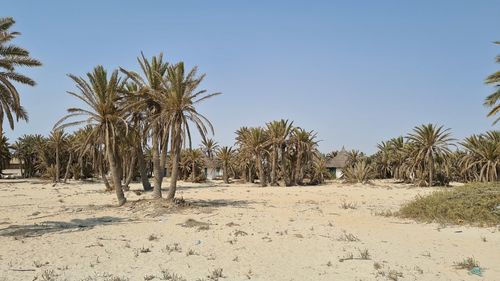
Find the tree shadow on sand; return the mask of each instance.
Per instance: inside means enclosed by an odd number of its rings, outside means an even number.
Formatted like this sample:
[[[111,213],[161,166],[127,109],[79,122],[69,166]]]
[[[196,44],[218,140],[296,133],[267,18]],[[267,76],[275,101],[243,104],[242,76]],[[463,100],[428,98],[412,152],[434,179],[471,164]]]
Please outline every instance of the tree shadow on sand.
[[[79,231],[92,229],[93,227],[101,225],[108,225],[128,222],[131,220],[117,217],[103,216],[103,217],[80,219],[73,219],[69,222],[53,221],[49,221],[28,225],[12,225],[8,227],[0,229],[0,236],[9,237],[21,236],[24,237],[37,237],[49,233],[66,232]]]

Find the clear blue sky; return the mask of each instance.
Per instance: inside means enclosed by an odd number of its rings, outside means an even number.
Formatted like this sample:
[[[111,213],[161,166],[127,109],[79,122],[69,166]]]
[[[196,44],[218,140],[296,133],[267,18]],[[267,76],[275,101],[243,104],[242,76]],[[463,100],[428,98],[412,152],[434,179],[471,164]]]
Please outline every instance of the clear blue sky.
[[[242,125],[257,126],[274,119],[286,118],[294,121],[296,125],[318,132],[321,150],[327,152],[344,146],[373,153],[377,143],[388,138],[405,134],[417,125],[430,122],[450,127],[457,138],[492,129],[492,120],[485,117],[487,110],[482,106],[483,98],[494,90],[483,84],[484,78],[499,68],[493,61],[500,49],[490,42],[500,39],[500,1],[270,1],[1,1],[1,16],[13,16],[17,22],[14,29],[23,34],[14,42],[29,49],[33,55],[45,64],[42,68],[20,71],[33,77],[39,84],[33,88],[21,87],[22,101],[30,114],[30,122],[17,124],[15,131],[5,130],[10,140],[27,133],[48,133],[54,124],[76,100],[65,93],[76,88],[65,74],[83,75],[99,63],[110,69],[120,67],[137,69],[136,58],[142,50],[148,56],[163,52],[170,61],[184,60],[187,65],[196,65],[208,75],[203,86],[210,91],[222,91],[224,95],[208,100],[199,110],[213,121],[216,131],[215,137],[221,144],[233,144],[235,130]]]

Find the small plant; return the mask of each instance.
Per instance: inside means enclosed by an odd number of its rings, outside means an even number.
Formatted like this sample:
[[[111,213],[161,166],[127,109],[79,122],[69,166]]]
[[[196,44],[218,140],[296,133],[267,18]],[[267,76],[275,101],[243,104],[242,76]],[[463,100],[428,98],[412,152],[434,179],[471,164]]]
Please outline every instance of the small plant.
[[[163,269],[162,271],[161,269],[161,274],[160,278],[161,280],[172,281],[188,281],[185,278],[174,273],[170,273],[169,270],[165,269]]]
[[[191,249],[190,249],[186,252],[186,256],[197,255],[199,255],[197,252]]]
[[[38,261],[34,261],[33,264],[36,268],[40,268],[41,267],[49,264],[49,262],[41,263],[43,262]]]
[[[481,239],[482,242],[487,242],[487,240],[485,236],[482,236]]]
[[[390,270],[387,276],[389,280],[396,281],[401,277],[401,278],[403,277],[403,273],[399,272],[395,270]]]
[[[153,275],[146,275],[145,277],[144,275],[144,280],[147,281],[153,280],[153,279],[157,277]]]
[[[348,253],[345,257],[339,259],[339,262],[343,262],[347,260],[353,260],[354,258],[353,254],[352,253]]]
[[[343,171],[343,176],[345,180],[346,183],[360,183],[365,184],[369,182],[373,177],[374,173],[372,167],[366,163],[367,162],[363,160],[363,161],[358,162],[351,166],[346,167]]]
[[[478,262],[475,258],[471,257],[469,257],[459,262],[455,262],[453,266],[457,269],[465,269],[470,270],[474,268],[475,267],[479,267],[479,263]]]
[[[358,250],[360,254],[360,259],[364,260],[368,260],[370,259],[370,255],[368,249],[360,250],[358,248]]]
[[[158,240],[158,237],[156,235],[152,234],[150,235],[149,235],[148,239],[149,241],[153,241]]]
[[[41,281],[55,281],[57,277],[57,274],[52,270],[45,270],[41,275]]]
[[[374,264],[373,265],[375,270],[378,270],[382,268],[382,265],[378,262],[374,262]]]
[[[383,210],[385,211],[380,211],[374,212],[374,215],[377,216],[389,217],[397,215],[397,213],[390,210]]]
[[[141,254],[142,253],[148,253],[152,251],[148,248],[143,247],[139,250]]]
[[[218,269],[214,269],[207,277],[210,281],[218,281],[220,277],[221,278],[226,278],[223,275],[223,269],[221,268],[216,268]]]
[[[340,206],[343,209],[356,209],[357,207],[356,203],[343,201]]]
[[[178,253],[182,252],[182,249],[178,243],[174,243],[173,245],[166,245],[164,249],[164,251],[168,253],[169,254],[173,252],[180,252]]]
[[[331,267],[333,265],[331,261],[328,261],[326,265],[326,266]]]
[[[358,237],[351,233],[346,233],[344,230],[343,234],[336,240],[340,241],[355,242],[360,241],[360,239]]]

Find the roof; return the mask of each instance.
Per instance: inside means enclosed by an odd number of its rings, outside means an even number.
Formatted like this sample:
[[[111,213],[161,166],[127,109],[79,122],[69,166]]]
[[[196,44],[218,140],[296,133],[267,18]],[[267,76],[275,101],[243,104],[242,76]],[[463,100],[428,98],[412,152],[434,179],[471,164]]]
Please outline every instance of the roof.
[[[327,168],[344,168],[348,159],[348,154],[346,150],[342,149],[336,156],[327,160],[326,165]]]

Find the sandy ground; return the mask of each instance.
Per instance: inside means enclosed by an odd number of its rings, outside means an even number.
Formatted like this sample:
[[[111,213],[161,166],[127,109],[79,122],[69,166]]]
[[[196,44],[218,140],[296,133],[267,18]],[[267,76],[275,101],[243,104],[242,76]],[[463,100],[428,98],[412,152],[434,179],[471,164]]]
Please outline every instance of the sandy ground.
[[[0,182],[0,280],[184,280],[168,278],[167,272],[181,276],[189,280],[218,280],[213,274],[214,270],[222,269],[223,280],[474,280],[500,280],[500,231],[496,228],[482,228],[419,223],[375,214],[388,210],[396,211],[402,203],[432,190],[379,181],[370,186],[348,185],[337,183],[313,187],[271,187],[263,188],[253,185],[212,183],[208,184],[181,183],[178,195],[193,205],[175,210],[158,207],[148,199],[151,193],[135,194],[141,187],[136,183],[126,195],[129,201],[125,207],[115,207],[114,193],[104,193],[102,183],[72,183],[53,186],[49,183],[35,180],[19,181]],[[484,277],[470,275],[467,270],[454,269],[453,264],[467,257],[476,257],[484,271]],[[342,209],[343,202],[355,205],[354,209]],[[369,259],[361,259],[361,252],[368,250]]]

